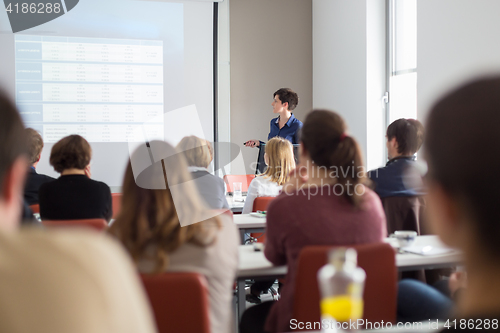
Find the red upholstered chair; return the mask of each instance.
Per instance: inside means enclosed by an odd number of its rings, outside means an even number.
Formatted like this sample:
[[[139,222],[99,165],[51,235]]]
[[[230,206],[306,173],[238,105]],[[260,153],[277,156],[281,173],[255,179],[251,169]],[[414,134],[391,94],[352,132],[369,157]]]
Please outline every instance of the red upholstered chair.
[[[233,183],[237,182],[241,182],[242,184],[242,192],[248,192],[248,188],[250,184],[251,181],[255,178],[255,174],[249,174],[247,175],[224,175],[223,179],[226,184],[227,188],[227,192],[232,193],[233,191]]]
[[[275,197],[258,197],[254,200],[252,212],[263,211],[267,211],[267,208],[269,204]],[[251,233],[250,236],[256,238],[258,243],[264,243],[266,238],[264,233]]]
[[[362,245],[348,246],[356,249],[358,253],[358,266],[364,269],[367,274],[363,299],[364,303],[364,319],[371,322],[396,322],[397,282],[397,270],[395,262],[395,252],[389,244],[383,243],[374,243]],[[335,247],[331,246],[313,246],[302,249],[299,258],[294,300],[294,311],[293,318],[300,322],[314,322],[320,321],[320,294],[317,279],[317,273],[320,268],[327,263],[328,252]]]
[[[387,221],[388,234],[391,234],[399,230],[411,230],[415,231],[420,235],[430,234],[429,230],[424,220],[426,203],[424,197],[418,196],[413,196],[409,197],[386,197],[381,199],[382,204],[386,215]]]
[[[112,193],[112,209],[113,213],[112,218],[115,219],[118,215],[121,209],[121,207],[122,193]]]
[[[38,213],[38,214],[40,213],[40,209],[39,204],[33,204],[35,205],[31,205],[29,206],[32,211],[34,214]]]
[[[80,219],[78,220],[42,220],[42,224],[47,227],[84,227],[91,228],[98,231],[104,231],[108,226],[106,220],[102,219]]]
[[[252,210],[253,212],[260,211],[267,211],[267,210],[269,203],[276,197],[258,197],[254,200],[253,204],[253,208]]]
[[[205,277],[196,273],[163,273],[161,274],[141,274],[141,278],[150,301],[154,314],[159,333],[189,333],[193,332],[202,333],[210,333],[209,308],[209,303],[207,285]]]

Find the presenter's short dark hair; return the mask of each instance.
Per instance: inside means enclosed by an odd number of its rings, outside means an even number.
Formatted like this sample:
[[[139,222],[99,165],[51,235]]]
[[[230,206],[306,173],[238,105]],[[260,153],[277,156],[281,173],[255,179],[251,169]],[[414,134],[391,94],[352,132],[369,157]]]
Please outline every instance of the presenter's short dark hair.
[[[386,136],[389,141],[395,138],[398,145],[398,153],[405,155],[413,155],[419,150],[422,145],[424,138],[424,128],[422,124],[417,120],[413,119],[402,119],[397,120],[390,124],[387,130]]]
[[[284,103],[288,103],[288,110],[292,111],[293,110],[295,109],[298,104],[299,98],[298,100],[298,95],[294,91],[289,88],[280,88],[280,89],[276,91],[273,95],[274,98],[277,94],[278,95],[281,102]]]
[[[24,126],[20,116],[13,102],[7,97],[6,93],[0,91],[0,189],[2,189],[4,185],[5,176],[16,160],[19,157],[27,154],[26,137],[24,133]],[[0,190],[0,198],[2,192]]]
[[[82,170],[86,168],[89,164],[91,159],[91,148],[88,142],[82,137],[78,135],[71,135],[63,138],[54,145],[51,151],[50,159],[50,163],[54,168],[56,172],[60,173],[64,170],[74,168]]]

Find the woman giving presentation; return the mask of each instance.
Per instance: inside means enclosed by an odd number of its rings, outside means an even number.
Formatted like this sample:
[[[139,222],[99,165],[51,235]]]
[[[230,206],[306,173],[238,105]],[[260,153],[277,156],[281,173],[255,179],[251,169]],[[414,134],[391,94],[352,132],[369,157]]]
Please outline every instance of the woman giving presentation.
[[[274,99],[272,103],[273,109],[273,113],[278,114],[278,117],[271,120],[270,125],[270,131],[268,136],[268,140],[274,137],[281,137],[287,139],[293,144],[299,144],[298,135],[298,131],[302,126],[302,122],[295,118],[292,112],[298,104],[298,96],[295,92],[288,88],[281,88],[273,94]],[[262,141],[256,140],[249,140],[243,144],[249,147],[259,147]]]

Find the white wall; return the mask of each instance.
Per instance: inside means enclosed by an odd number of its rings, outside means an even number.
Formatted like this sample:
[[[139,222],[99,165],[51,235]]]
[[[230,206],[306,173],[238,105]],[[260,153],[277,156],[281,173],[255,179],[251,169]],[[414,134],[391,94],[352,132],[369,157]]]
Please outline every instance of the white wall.
[[[418,44],[417,48],[418,94],[418,118],[423,120],[437,98],[446,91],[472,77],[484,74],[500,73],[500,44],[499,40],[500,22],[499,18],[500,8],[500,0],[418,0]]]
[[[349,133],[357,139],[363,152],[365,161],[369,169],[381,166],[384,162],[384,133],[385,111],[382,105],[382,97],[385,91],[385,0],[313,0],[313,107],[332,109],[343,116],[349,127]],[[369,148],[370,153],[366,155]]]
[[[367,91],[367,100],[366,104],[367,112],[367,141],[366,160],[368,171],[385,165],[387,156],[385,143],[386,123],[386,106],[383,100],[386,90],[386,9],[385,0],[367,0],[367,53],[366,57],[367,65],[367,77],[366,81]]]
[[[307,112],[312,109],[312,0],[229,0],[230,4],[231,98],[231,142],[241,147],[243,159],[231,163],[231,174],[254,173],[250,165],[256,161],[258,150],[254,148],[243,147],[243,142],[252,139],[267,141],[270,120],[275,117],[272,110],[273,93],[281,87],[292,88],[299,96],[299,104],[293,112],[299,120],[303,120]]]
[[[218,111],[218,141],[222,143],[231,143],[230,120],[231,120],[230,113],[230,23],[229,18],[230,16],[229,1],[224,1],[218,3]],[[225,172],[231,174],[230,165],[225,164],[230,158],[230,146],[227,144],[218,144],[219,167],[224,167]],[[219,172],[218,175],[222,177],[223,173]]]

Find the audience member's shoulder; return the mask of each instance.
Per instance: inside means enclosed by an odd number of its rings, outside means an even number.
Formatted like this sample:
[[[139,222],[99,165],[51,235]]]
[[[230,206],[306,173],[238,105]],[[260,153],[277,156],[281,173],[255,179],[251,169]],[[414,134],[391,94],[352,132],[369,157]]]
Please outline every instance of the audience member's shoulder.
[[[219,216],[221,220],[222,228],[224,228],[228,234],[232,235],[232,236],[236,235],[236,236],[239,240],[239,234],[238,229],[235,224],[231,215],[232,214],[224,213],[220,215]]]
[[[100,188],[101,190],[106,191],[107,191],[111,192],[110,187],[105,183],[104,182],[92,179],[89,179],[95,186]]]
[[[57,178],[49,177],[51,176],[44,175],[45,177],[45,182],[43,183],[49,183],[54,181],[58,179]]]
[[[54,179],[46,181],[45,181],[40,185],[39,190],[38,189],[39,194],[43,192],[47,189],[52,187],[53,185],[57,183],[58,179]]]
[[[43,178],[45,182],[53,181],[57,179],[50,176],[43,174],[37,174],[42,178]]]
[[[140,287],[135,269],[123,249],[116,243],[104,235],[89,231],[50,230],[50,231],[25,229],[17,233],[6,234],[0,232],[0,270],[10,274],[2,274],[0,309],[2,320],[0,325],[6,332],[23,331],[60,333],[109,332],[119,333],[126,332],[154,332],[154,327],[144,294]],[[31,318],[23,325],[24,329],[19,330],[19,322],[15,322],[9,315],[27,313]]]
[[[29,228],[25,228],[21,232],[10,234],[0,233],[0,248],[9,249],[7,256],[16,255],[21,256],[26,255],[25,260],[36,261],[39,259],[44,259],[58,261],[78,261],[86,266],[98,266],[114,256],[116,261],[122,261],[127,262],[125,254],[120,246],[113,240],[104,234],[97,233],[93,231],[81,230],[44,230]],[[0,253],[6,253],[2,249]]]
[[[380,198],[375,191],[374,191],[367,186],[365,185],[360,185],[363,186],[364,191],[363,196],[362,198],[364,207],[373,207],[375,206],[377,208],[382,207],[381,201]]]

